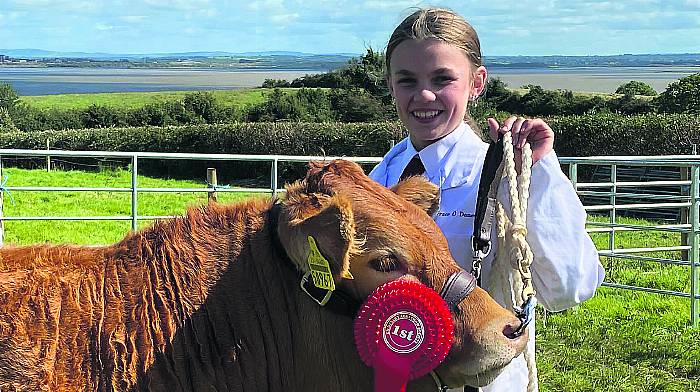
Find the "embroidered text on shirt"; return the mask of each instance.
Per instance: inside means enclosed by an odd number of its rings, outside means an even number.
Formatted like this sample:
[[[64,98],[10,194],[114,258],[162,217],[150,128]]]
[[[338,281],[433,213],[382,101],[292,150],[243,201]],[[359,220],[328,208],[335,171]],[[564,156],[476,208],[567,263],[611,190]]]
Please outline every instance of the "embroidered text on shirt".
[[[438,211],[435,216],[442,217],[455,217],[468,218],[472,218],[476,215],[473,213],[467,212],[459,210],[455,210],[451,211]]]

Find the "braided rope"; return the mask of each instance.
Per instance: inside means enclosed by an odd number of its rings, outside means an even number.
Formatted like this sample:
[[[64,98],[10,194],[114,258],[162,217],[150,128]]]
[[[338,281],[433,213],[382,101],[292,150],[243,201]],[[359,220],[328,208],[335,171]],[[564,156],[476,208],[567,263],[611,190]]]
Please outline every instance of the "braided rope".
[[[532,152],[530,146],[527,142],[522,151],[522,160],[521,175],[517,175],[515,164],[514,153],[511,132],[504,134],[504,173],[507,178],[512,210],[510,221],[501,203],[497,203],[496,219],[497,223],[498,251],[493,263],[490,282],[502,282],[501,287],[506,304],[512,309],[515,304],[522,304],[531,296],[535,295],[530,268],[533,260],[533,255],[527,240],[526,215],[528,203],[532,161]],[[524,355],[529,373],[527,392],[533,392],[538,390],[537,374],[534,349],[528,344],[525,349]],[[511,268],[505,267],[508,261]]]

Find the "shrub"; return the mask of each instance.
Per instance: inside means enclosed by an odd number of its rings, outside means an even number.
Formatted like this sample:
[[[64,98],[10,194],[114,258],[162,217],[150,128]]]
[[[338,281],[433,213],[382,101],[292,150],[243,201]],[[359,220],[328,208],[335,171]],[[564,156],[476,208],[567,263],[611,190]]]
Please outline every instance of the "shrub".
[[[543,116],[554,115],[562,113],[565,105],[565,100],[559,92],[550,90],[544,90],[541,86],[535,85],[523,86],[530,90],[520,98],[520,104],[522,109],[521,113],[523,114],[537,116]]]
[[[19,104],[19,95],[15,91],[10,84],[2,82],[0,85],[0,108],[6,109],[8,113],[12,113],[13,109]]]
[[[639,81],[634,80],[623,84],[618,87],[615,92],[616,94],[631,95],[655,96],[658,94],[649,84]]]
[[[5,132],[18,132],[19,130],[15,125],[11,117],[7,108],[0,106],[0,131]]]
[[[81,112],[83,124],[85,128],[97,128],[112,127],[120,125],[125,125],[125,122],[120,122],[120,114],[118,110],[110,107],[93,104]]]
[[[198,92],[186,94],[183,99],[183,105],[186,110],[203,119],[207,123],[213,123],[215,119],[217,108],[214,96],[211,92],[204,92],[200,91]]]
[[[335,114],[334,117],[341,122],[369,122],[393,119],[394,121],[397,117],[395,109],[390,105],[385,104],[379,99],[362,89],[355,88],[353,89],[335,89],[330,91],[329,96],[331,106]]]
[[[655,109],[653,102],[647,99],[643,99],[630,94],[626,94],[622,96],[611,100],[607,102],[607,107],[612,111],[624,114],[635,114],[652,113]]]
[[[284,88],[291,87],[291,83],[289,81],[282,79],[265,79],[262,85],[262,88]]]
[[[323,90],[317,89],[302,88],[295,92],[285,93],[278,89],[274,89],[265,102],[250,109],[248,116],[248,121],[259,122],[263,122],[284,120],[291,121],[316,122],[321,122],[334,120],[334,116],[332,112],[328,93]]]
[[[669,113],[700,113],[700,73],[697,73],[683,78],[669,85],[667,89],[657,97],[656,101],[659,111]]]

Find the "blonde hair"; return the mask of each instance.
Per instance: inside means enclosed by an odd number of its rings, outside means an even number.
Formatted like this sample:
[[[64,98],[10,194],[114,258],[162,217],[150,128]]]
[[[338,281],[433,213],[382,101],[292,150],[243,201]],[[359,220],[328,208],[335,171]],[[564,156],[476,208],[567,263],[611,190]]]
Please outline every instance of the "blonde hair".
[[[462,17],[450,9],[442,8],[428,8],[426,9],[419,9],[404,19],[394,30],[387,45],[386,56],[386,70],[388,75],[390,68],[390,61],[394,50],[402,42],[408,40],[422,40],[430,38],[438,39],[455,46],[464,52],[474,67],[482,66],[482,58],[479,38],[474,28]]]
[[[456,47],[463,51],[472,65],[474,70],[483,64],[479,38],[475,29],[461,16],[448,8],[426,8],[417,10],[405,18],[394,30],[388,42],[385,54],[385,68],[386,76],[389,77],[391,73],[390,65],[393,52],[399,44],[407,40],[438,39]],[[467,111],[465,119],[477,134],[481,133],[480,129]]]

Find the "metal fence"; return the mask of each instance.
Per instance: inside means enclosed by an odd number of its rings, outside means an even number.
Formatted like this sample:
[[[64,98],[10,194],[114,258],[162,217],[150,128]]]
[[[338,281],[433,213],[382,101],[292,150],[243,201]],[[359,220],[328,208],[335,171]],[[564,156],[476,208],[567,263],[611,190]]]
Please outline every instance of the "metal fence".
[[[588,221],[590,233],[607,233],[607,247],[599,247],[600,255],[609,259],[622,259],[661,263],[690,269],[689,291],[678,291],[630,285],[605,281],[604,286],[689,298],[692,325],[698,326],[700,295],[699,208],[700,156],[687,156],[559,158],[562,165],[568,168],[568,174],[589,213],[607,216],[607,222]],[[130,220],[132,229],[137,229],[139,221],[167,217],[138,215],[138,194],[146,192],[265,192],[274,194],[281,191],[278,172],[279,162],[306,162],[310,160],[334,159],[334,157],[265,155],[205,154],[126,152],[110,152],[0,149],[0,174],[2,174],[2,158],[36,157],[106,158],[127,159],[131,168],[131,186],[119,188],[97,187],[6,186],[4,182],[0,187],[0,226],[4,221],[27,220]],[[147,188],[138,186],[139,161],[148,159],[270,162],[270,182],[268,188],[222,188],[210,185],[197,188]],[[4,191],[86,191],[125,192],[131,194],[131,214],[126,216],[2,216],[2,199]],[[680,233],[679,244],[672,246],[654,246],[635,248],[620,248],[616,241],[622,232],[654,231]],[[620,215],[634,211],[650,211],[670,210],[678,212],[676,221],[662,220],[647,224],[627,224],[618,222]],[[623,178],[618,174],[631,168],[672,168],[671,172],[678,174],[667,179],[631,181]],[[381,159],[374,157],[342,157],[360,163],[377,163]],[[680,257],[658,257],[658,252],[679,252]],[[600,167],[607,168],[604,178],[592,174]]]
[[[588,221],[589,233],[607,233],[607,247],[599,247],[599,254],[609,259],[621,259],[645,262],[656,262],[665,265],[689,268],[689,291],[667,290],[605,281],[604,286],[689,298],[691,323],[698,327],[700,296],[699,213],[700,156],[601,157],[560,158],[561,165],[568,166],[568,174],[587,210],[591,214],[607,217],[607,222]],[[618,247],[618,237],[625,232],[662,232],[678,234],[678,244],[671,246],[648,246],[636,248]],[[657,218],[642,224],[619,223],[620,215],[633,215],[642,211],[653,211]],[[642,168],[647,174],[650,169],[665,174],[660,176],[646,175],[630,175],[630,173],[639,173]],[[595,175],[595,171],[602,167],[606,168],[607,178]],[[670,253],[678,256],[666,257],[658,255]]]

